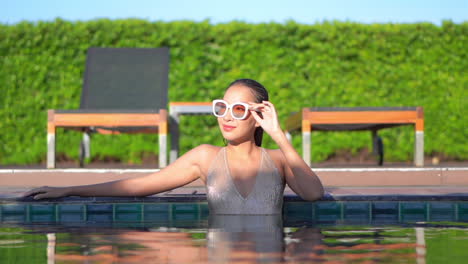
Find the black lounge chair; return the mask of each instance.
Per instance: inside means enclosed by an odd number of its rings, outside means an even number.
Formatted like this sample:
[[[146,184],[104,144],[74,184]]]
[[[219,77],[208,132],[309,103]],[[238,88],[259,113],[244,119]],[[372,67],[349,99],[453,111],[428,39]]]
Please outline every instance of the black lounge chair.
[[[168,77],[169,65],[169,48],[90,48],[88,52],[81,99],[80,109],[72,110],[48,110],[48,139],[47,168],[55,168],[55,135],[56,127],[60,127],[82,131],[84,135],[80,150],[80,166],[84,165],[84,158],[90,155],[89,147],[90,133],[112,134],[127,133],[159,133],[159,167],[165,167],[167,163],[167,149],[166,140],[168,127],[167,106]]]

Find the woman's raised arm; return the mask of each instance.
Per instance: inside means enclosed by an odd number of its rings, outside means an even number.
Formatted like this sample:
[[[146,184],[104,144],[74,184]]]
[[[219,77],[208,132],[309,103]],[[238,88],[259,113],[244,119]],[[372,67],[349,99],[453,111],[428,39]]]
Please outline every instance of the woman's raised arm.
[[[286,137],[279,124],[276,110],[273,104],[267,101],[264,101],[260,104],[251,103],[251,106],[261,111],[261,116],[254,111],[250,111],[256,120],[261,126],[272,138],[278,145],[282,153],[282,158],[283,169],[286,181],[293,191],[306,200],[311,200],[311,201],[319,199],[324,195],[324,190],[321,181],[317,176],[298,154]]]

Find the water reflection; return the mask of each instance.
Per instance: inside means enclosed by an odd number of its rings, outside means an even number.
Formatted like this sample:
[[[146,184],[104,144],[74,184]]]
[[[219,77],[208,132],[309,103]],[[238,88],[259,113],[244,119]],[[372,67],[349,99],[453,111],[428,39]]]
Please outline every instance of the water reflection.
[[[438,228],[415,226],[320,226],[308,225],[284,226],[282,216],[220,216],[210,215],[204,227],[190,228],[179,227],[175,228],[157,226],[153,228],[107,228],[65,227],[58,225],[34,225],[26,227],[0,227],[0,263],[158,263],[297,263],[326,262],[343,263],[351,261],[373,263],[377,262],[390,263],[398,262],[425,263],[429,253],[425,250],[431,246],[432,259],[444,260],[460,258],[462,260],[466,258],[468,230],[464,228]],[[449,244],[450,247],[436,246]]]
[[[207,258],[205,243],[196,241],[189,232],[161,231],[109,230],[103,233],[75,234],[67,240],[57,242],[55,260],[64,261],[75,263],[101,263],[105,262],[112,263],[205,263]]]
[[[208,258],[210,263],[230,263],[234,262],[239,263],[272,262],[282,262],[285,244],[284,243],[282,215],[210,215],[209,220],[209,226],[207,234],[208,252]]]

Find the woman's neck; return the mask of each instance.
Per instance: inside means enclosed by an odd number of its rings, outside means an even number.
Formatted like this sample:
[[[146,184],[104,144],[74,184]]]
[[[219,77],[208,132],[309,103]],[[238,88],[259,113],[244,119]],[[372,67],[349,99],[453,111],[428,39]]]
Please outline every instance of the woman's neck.
[[[245,142],[237,144],[228,143],[226,147],[227,151],[237,156],[249,157],[258,151],[259,147],[252,141],[245,141]]]

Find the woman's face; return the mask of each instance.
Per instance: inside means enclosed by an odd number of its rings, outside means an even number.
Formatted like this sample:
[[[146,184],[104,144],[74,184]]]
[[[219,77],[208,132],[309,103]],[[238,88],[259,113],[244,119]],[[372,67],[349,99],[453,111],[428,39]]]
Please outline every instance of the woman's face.
[[[255,128],[259,126],[253,116],[249,112],[247,116],[243,120],[234,119],[231,115],[231,111],[227,111],[226,115],[223,117],[218,117],[218,123],[224,138],[229,141],[235,143],[239,143],[250,140],[254,140],[254,134]],[[242,85],[235,85],[228,88],[223,98],[228,104],[232,104],[238,102],[248,103],[251,102],[255,102],[255,98],[250,88]]]

